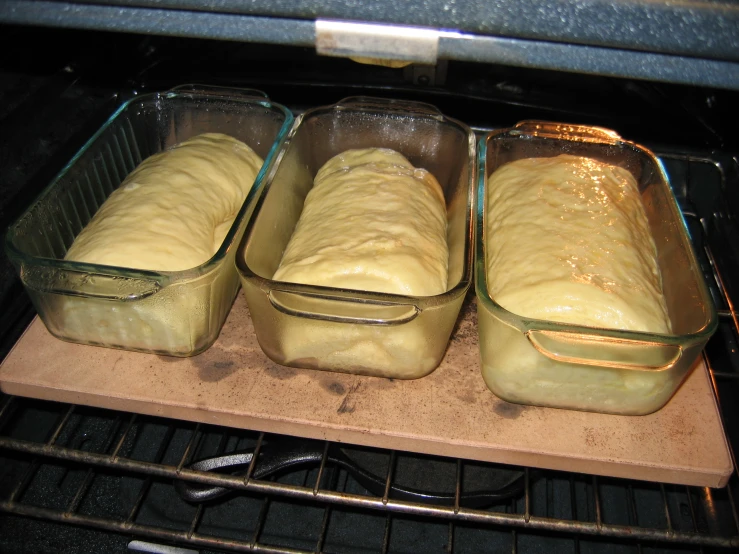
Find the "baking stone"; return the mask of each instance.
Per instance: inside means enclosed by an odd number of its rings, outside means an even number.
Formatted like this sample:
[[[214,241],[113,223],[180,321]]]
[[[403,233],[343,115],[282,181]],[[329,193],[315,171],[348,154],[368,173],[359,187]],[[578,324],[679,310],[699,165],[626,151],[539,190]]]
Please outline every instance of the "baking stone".
[[[467,298],[441,366],[428,376],[412,382],[285,367],[271,362],[259,347],[246,303],[241,292],[216,343],[206,353],[190,358],[177,358],[66,343],[53,337],[36,317],[0,367],[0,389],[10,394],[247,429],[444,456],[660,482],[713,487],[724,487],[732,472],[732,464],[707,369],[701,360],[666,407],[648,416],[619,416],[517,405],[500,400],[487,389],[481,377],[474,296]]]

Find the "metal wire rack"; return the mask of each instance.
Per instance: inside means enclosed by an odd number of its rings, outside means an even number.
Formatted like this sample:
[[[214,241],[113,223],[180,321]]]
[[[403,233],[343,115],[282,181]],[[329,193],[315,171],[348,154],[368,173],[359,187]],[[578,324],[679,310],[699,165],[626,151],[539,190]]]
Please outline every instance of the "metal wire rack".
[[[187,468],[192,460],[250,447],[257,451],[278,436],[72,405],[5,396],[0,407],[0,495],[0,512],[103,530],[159,542],[209,550],[293,553],[302,552],[461,552],[537,550],[563,552],[702,551],[739,548],[738,476],[736,469],[727,487],[719,490],[520,468],[524,482],[522,495],[501,505],[473,509],[461,501],[470,471],[497,471],[501,466],[372,449],[365,449],[381,459],[385,477],[385,494],[371,495],[345,471],[327,462],[328,442],[320,466],[266,479],[254,479],[254,460],[244,476],[198,471]],[[725,214],[739,180],[738,160],[718,154],[707,156],[663,152],[660,157],[668,170],[719,311],[721,327],[704,352],[730,440],[737,445],[733,403],[739,393],[738,320],[732,297],[734,255],[728,248],[732,222]],[[391,492],[391,485],[409,472],[423,472],[432,465],[441,467],[455,497],[453,505],[398,500]],[[208,505],[190,505],[175,495],[174,480],[225,487],[235,492],[226,501]]]

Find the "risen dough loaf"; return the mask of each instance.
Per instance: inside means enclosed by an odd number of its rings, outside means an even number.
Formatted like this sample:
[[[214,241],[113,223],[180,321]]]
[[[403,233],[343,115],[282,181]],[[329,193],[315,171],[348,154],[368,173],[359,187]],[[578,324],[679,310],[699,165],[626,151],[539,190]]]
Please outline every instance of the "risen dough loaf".
[[[629,171],[588,158],[562,155],[552,158],[526,158],[502,166],[488,178],[486,226],[487,282],[492,299],[509,311],[525,317],[596,327],[663,333],[671,332],[656,256],[656,251],[636,182]],[[520,331],[496,320],[483,311],[479,317],[484,378],[491,390],[508,401],[615,413],[644,414],[665,403],[675,386],[673,372],[614,368],[600,368],[552,359],[538,352]],[[620,354],[621,358],[632,354],[634,364],[644,363],[639,351]],[[607,358],[610,351],[607,346],[596,354]],[[591,358],[594,346],[581,355]]]
[[[144,160],[110,196],[79,235],[67,253],[66,259],[99,264],[157,271],[176,271],[194,268],[209,260],[219,248],[254,182],[263,161],[248,146],[233,138],[220,134],[201,134]],[[128,302],[69,297],[63,297],[64,338],[76,341],[139,350],[188,355],[203,349],[214,338],[237,289],[238,281],[233,262],[233,255],[229,253],[218,268],[187,284],[172,284],[151,296]]]
[[[446,291],[448,259],[446,209],[442,190],[435,178],[427,170],[414,168],[401,154],[389,149],[348,150],[332,158],[318,171],[312,188],[306,198],[300,218],[273,279],[282,281],[417,296],[432,296]]]
[[[487,271],[489,292],[496,302],[511,312],[527,317],[589,326],[660,333],[670,333],[670,324],[663,295],[655,248],[636,182],[627,170],[588,158],[562,155],[552,158],[527,158],[504,165],[491,175],[488,182],[487,211]]]
[[[386,149],[348,150],[332,158],[319,170],[296,227],[273,279],[282,281],[417,296],[437,295],[446,291],[448,259],[446,206],[440,185],[428,171],[414,168],[400,153]],[[423,330],[417,318],[410,323],[391,328],[343,323],[318,322],[314,325],[297,324],[286,336],[283,346],[287,363],[400,378],[414,378],[428,373],[433,367],[425,337],[429,330]]]
[[[110,196],[75,240],[65,258],[69,260],[147,270],[176,271],[193,268],[209,260],[220,246],[264,161],[242,142],[223,134],[207,133],[191,138],[143,161]]]

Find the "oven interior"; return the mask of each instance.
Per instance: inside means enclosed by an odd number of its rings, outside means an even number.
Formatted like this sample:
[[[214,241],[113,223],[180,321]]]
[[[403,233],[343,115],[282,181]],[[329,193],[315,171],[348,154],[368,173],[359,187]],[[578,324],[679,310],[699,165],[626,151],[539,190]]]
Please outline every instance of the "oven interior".
[[[222,474],[219,483],[235,490],[208,504],[187,504],[177,495],[173,482],[191,460],[294,440],[288,437],[3,395],[0,399],[0,551],[7,552],[367,552],[727,552],[739,547],[739,482],[736,471],[725,489],[707,489],[497,465],[365,448],[347,448],[345,453],[381,476],[383,487],[370,492],[353,474],[330,460],[328,442],[317,445],[324,455],[311,467],[264,477]],[[739,139],[735,133],[737,92],[733,91],[455,61],[398,69],[358,64],[346,59],[319,57],[309,48],[7,25],[0,29],[0,228],[4,231],[120,103],[135,94],[191,83],[259,88],[297,113],[350,96],[365,95],[425,101],[481,132],[533,118],[606,126],[657,151],[669,174],[720,318],[720,327],[704,351],[730,444],[739,446],[739,329],[734,304],[739,275],[736,217],[739,213]],[[6,355],[35,314],[3,251],[0,257],[0,359]],[[399,499],[395,485],[443,490],[452,501]],[[464,494],[498,487],[513,482],[511,497],[478,505]],[[189,482],[214,484],[198,472],[189,470]],[[474,291],[469,292],[464,310],[474,302]]]

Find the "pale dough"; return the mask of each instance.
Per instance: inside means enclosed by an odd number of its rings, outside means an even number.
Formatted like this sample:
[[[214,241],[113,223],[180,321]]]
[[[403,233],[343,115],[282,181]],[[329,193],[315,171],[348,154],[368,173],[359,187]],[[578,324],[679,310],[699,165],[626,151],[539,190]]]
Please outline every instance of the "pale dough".
[[[211,258],[219,248],[254,181],[264,161],[241,141],[222,134],[208,133],[193,137],[143,161],[109,197],[77,237],[64,258],[69,260],[145,270],[178,271],[197,267]]]
[[[504,165],[493,173],[488,180],[486,227],[487,283],[490,296],[507,310],[525,317],[597,327],[663,333],[670,333],[670,323],[663,294],[655,247],[635,179],[627,170],[588,158],[561,155],[553,158],[526,158]]]
[[[654,244],[635,179],[627,170],[588,158],[562,155],[552,158],[526,158],[502,166],[488,178],[486,203],[486,250],[487,282],[490,295],[499,305],[519,316],[594,327],[663,333],[671,331]],[[645,414],[664,404],[675,389],[677,377],[668,369],[660,371],[598,367],[552,359],[537,351],[521,331],[500,321],[482,306],[479,315],[484,380],[493,392],[511,402],[625,414]],[[630,355],[632,364],[644,364],[639,349],[618,354],[621,360]],[[597,354],[607,360],[612,348],[606,346]]]
[[[446,292],[448,260],[446,209],[442,190],[434,176],[424,169],[416,169],[400,154],[390,149],[363,149],[347,151],[332,158],[317,172],[313,187],[307,196],[296,228],[285,250],[274,280],[334,287],[417,296],[431,296]]]
[[[75,240],[66,257],[70,260],[145,270],[178,271],[197,267],[212,258],[221,245],[256,178],[263,162],[246,144],[223,134],[208,133],[196,136],[143,161],[110,196]],[[233,261],[234,253],[229,251],[216,268],[198,277],[171,284],[151,296],[133,301],[110,301],[91,298],[63,297],[64,328],[60,332],[64,337],[78,342],[181,355],[189,355],[200,351],[214,339],[237,290],[238,280]]]
[[[394,150],[373,148],[347,151],[332,158],[318,171],[295,230],[285,250],[274,280],[414,296],[431,296],[447,291],[448,258],[446,206],[441,186],[427,170],[414,168],[406,158]],[[435,334],[418,317],[410,322],[391,327],[349,323],[320,322],[312,320],[290,320],[291,325],[285,333],[282,348],[288,364],[309,361],[312,367],[396,378],[417,378],[435,369],[435,358],[426,338]],[[351,311],[362,315],[361,305],[355,303]]]

